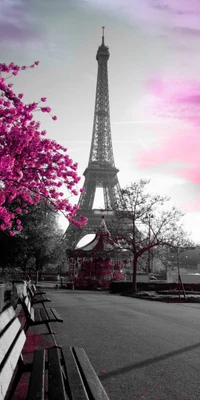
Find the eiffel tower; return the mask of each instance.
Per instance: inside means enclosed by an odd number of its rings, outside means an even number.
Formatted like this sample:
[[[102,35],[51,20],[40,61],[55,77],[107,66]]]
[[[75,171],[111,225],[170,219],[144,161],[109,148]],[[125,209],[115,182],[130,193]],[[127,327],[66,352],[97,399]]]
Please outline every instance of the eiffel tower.
[[[102,215],[106,216],[106,221],[109,226],[114,213],[113,209],[118,195],[120,194],[120,186],[118,180],[117,173],[120,171],[115,167],[112,144],[111,132],[109,100],[108,73],[107,64],[110,54],[109,49],[104,42],[104,26],[102,29],[102,42],[98,49],[96,57],[98,64],[98,69],[94,118],[92,140],[88,166],[84,172],[85,180],[83,187],[84,191],[81,195],[78,203],[79,209],[77,215],[83,215],[88,218],[88,222],[86,226],[81,229],[72,224],[69,225],[64,236],[64,240],[68,249],[74,249],[81,238],[90,233],[96,233],[101,222]],[[93,205],[96,191],[97,188],[103,188],[104,202],[104,209],[98,210],[93,209]]]

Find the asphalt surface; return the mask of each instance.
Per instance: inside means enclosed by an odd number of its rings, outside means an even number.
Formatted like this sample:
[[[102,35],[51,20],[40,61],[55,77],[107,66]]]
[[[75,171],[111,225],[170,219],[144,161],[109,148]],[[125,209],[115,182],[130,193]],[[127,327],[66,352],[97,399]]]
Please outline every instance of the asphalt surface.
[[[63,324],[58,323],[52,325],[56,332],[56,342],[63,346],[76,345],[84,348],[92,364],[111,400],[172,400],[179,399],[186,400],[193,399],[200,400],[200,304],[172,304],[156,302],[140,299],[124,297],[101,292],[73,291],[65,290],[45,289],[52,301],[51,305],[56,308],[64,320]]]

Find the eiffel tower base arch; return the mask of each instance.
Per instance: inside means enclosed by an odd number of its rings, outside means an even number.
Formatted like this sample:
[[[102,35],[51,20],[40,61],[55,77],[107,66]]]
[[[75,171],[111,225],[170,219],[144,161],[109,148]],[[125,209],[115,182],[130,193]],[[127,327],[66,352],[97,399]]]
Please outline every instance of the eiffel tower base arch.
[[[115,213],[113,210],[97,209],[89,210],[85,210],[81,209],[81,214],[88,218],[88,223],[84,227],[80,228],[73,224],[70,224],[64,237],[65,245],[66,249],[75,249],[78,243],[82,238],[88,234],[95,234],[98,230],[103,216],[105,217],[108,228],[112,235]]]

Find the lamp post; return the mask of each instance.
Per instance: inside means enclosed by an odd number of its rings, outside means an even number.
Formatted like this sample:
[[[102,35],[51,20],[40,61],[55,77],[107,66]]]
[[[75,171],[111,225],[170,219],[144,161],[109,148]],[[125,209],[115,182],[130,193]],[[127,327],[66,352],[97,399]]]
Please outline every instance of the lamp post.
[[[180,285],[181,285],[184,296],[185,301],[186,299],[186,297],[184,287],[181,279],[180,270],[180,247],[178,242],[177,247],[177,262],[178,278],[178,283],[179,297],[180,300]]]
[[[149,214],[151,213],[147,214],[146,218],[148,218],[148,243],[150,247],[150,245],[151,228],[150,221],[152,217],[153,219],[153,214]],[[148,250],[147,268],[148,274],[152,273],[151,272],[151,255],[150,248]]]
[[[180,277],[180,260],[179,247],[177,247],[177,261],[178,275],[178,283],[179,297],[179,301],[180,299],[180,282],[181,278]]]

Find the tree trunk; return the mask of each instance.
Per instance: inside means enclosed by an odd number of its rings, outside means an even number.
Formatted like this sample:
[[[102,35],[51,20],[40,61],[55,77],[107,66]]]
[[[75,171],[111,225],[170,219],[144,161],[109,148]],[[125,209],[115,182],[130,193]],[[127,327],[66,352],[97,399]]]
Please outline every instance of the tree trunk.
[[[37,286],[39,278],[40,266],[40,261],[38,260],[37,259],[36,257],[36,274],[35,283]]]
[[[23,271],[23,276],[26,281],[27,275],[27,267],[25,263],[22,269]]]
[[[35,281],[35,285],[39,284],[38,283],[38,274],[39,272],[36,268],[36,274]]]
[[[42,269],[42,262],[40,261],[41,260],[36,258],[36,285],[40,279],[41,281]]]
[[[133,292],[136,292],[137,290],[137,285],[136,281],[137,277],[137,257],[133,257],[133,273],[132,284],[132,288]]]

